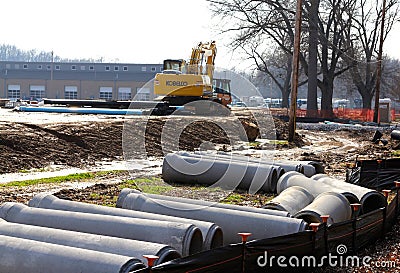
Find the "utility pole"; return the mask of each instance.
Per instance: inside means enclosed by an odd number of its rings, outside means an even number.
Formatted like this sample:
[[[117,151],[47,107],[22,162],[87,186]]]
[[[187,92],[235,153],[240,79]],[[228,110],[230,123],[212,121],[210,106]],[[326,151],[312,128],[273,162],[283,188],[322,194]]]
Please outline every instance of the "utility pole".
[[[384,33],[384,26],[386,11],[386,0],[383,0],[382,15],[381,25],[380,36],[380,41],[378,55],[377,72],[375,96],[374,114],[373,121],[378,124],[379,103],[380,91],[381,82],[382,70],[382,57],[383,53]]]
[[[301,19],[302,11],[302,0],[297,0],[296,16],[295,25],[295,30],[294,45],[292,69],[291,90],[291,103],[289,117],[289,137],[288,141],[293,143],[296,129],[296,117],[297,103],[298,81],[299,62],[300,46],[301,27],[302,17]]]
[[[51,75],[50,79],[53,80],[53,73],[54,59],[54,51],[51,51]]]

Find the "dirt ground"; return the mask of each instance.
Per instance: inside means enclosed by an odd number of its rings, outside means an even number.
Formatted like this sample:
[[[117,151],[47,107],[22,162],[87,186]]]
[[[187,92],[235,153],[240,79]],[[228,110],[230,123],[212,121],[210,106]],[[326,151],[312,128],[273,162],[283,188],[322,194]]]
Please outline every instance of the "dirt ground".
[[[107,161],[120,160],[135,153],[135,151],[126,151],[124,142],[132,146],[144,144],[147,157],[161,157],[168,151],[163,149],[161,134],[168,119],[161,117],[144,120],[139,118],[130,120],[114,119],[95,120],[76,122],[51,122],[43,123],[24,120],[14,121],[0,121],[0,174],[25,171],[33,168],[38,169],[54,164],[76,167],[95,165],[97,161]],[[351,163],[360,158],[368,158],[391,157],[398,143],[389,141],[387,145],[371,143],[374,131],[341,129],[333,131],[298,130],[295,143],[290,145],[283,141],[273,148],[275,158],[280,159],[312,160],[321,161],[324,165],[327,173],[340,178],[344,177],[347,163]],[[73,200],[112,206],[121,189],[120,182],[132,177],[132,173],[121,172],[117,174],[110,174],[92,181],[95,185],[81,189],[70,189],[66,184],[61,190],[59,184],[55,189],[50,185],[27,187],[12,187],[0,189],[0,202],[15,201],[25,203],[38,191],[54,192],[57,196]],[[218,117],[214,122],[196,120],[184,128],[177,142],[180,150],[196,150],[205,142],[217,145],[218,149],[228,151],[234,149],[230,138],[222,128],[230,122],[229,118]],[[376,259],[387,259],[394,255],[398,256],[397,252],[400,248],[400,230],[397,224],[387,238],[372,246],[359,255],[371,255]],[[275,134],[278,140],[285,140],[287,136],[287,123],[274,118],[274,127],[266,131],[271,139]],[[244,205],[261,206],[266,200],[263,194],[252,195],[241,193],[242,197],[236,203]],[[239,120],[245,129],[248,137],[253,140],[259,132],[255,128],[256,120],[248,116],[241,116]],[[207,199],[203,192],[198,192],[197,197],[189,187],[174,187],[173,195]],[[271,144],[253,142],[247,154],[256,153],[265,149],[271,149]],[[127,124],[146,128],[143,136],[135,134]],[[373,272],[368,269],[348,270],[348,272]],[[175,135],[166,133],[166,139],[173,142]],[[146,172],[139,172],[134,177],[146,176]],[[243,135],[238,134],[238,142],[243,141]],[[383,138],[390,139],[387,132]],[[128,138],[122,138],[128,132]],[[332,268],[331,272],[338,272]]]

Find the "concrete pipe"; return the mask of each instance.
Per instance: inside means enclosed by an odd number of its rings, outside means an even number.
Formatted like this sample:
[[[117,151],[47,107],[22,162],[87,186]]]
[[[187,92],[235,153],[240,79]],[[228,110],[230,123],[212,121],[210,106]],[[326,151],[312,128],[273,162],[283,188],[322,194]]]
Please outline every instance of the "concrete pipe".
[[[314,170],[314,174],[318,174],[323,173],[325,172],[324,167],[321,162],[313,161],[295,161],[296,163],[301,164],[304,166],[311,166],[315,169],[311,169],[310,167],[309,171],[310,171]],[[311,174],[309,177],[312,176]]]
[[[297,186],[293,186],[288,188],[283,191],[276,197],[269,201],[263,208],[285,211],[289,212],[292,215],[294,215],[302,209],[308,205],[314,200],[314,196],[302,187]]]
[[[73,231],[36,226],[14,223],[10,223],[0,218],[0,235],[8,236],[32,240],[61,245],[86,249],[137,258],[146,264],[146,261],[143,257],[143,255],[155,255],[159,257],[155,264],[160,264],[181,257],[181,255],[174,249],[166,245],[149,242],[92,234]]]
[[[60,199],[52,195],[41,193],[33,197],[28,204],[31,207],[59,210],[98,214],[105,215],[109,215],[144,219],[148,219],[171,222],[192,224],[200,229],[202,233],[204,241],[203,244],[203,251],[222,246],[223,242],[223,234],[220,227],[213,223],[191,219],[170,216],[144,212],[109,207],[78,202],[71,201]]]
[[[314,180],[303,175],[297,172],[287,172],[279,179],[277,189],[278,194],[284,190],[292,186],[299,186],[305,188],[309,192],[316,198],[320,194],[324,192],[336,192],[344,195],[348,200],[351,204],[360,202],[356,195],[350,191],[345,189],[344,190],[336,188],[326,184],[316,184]]]
[[[221,227],[224,233],[224,244],[239,243],[240,239],[237,233],[242,232],[251,232],[253,239],[271,238],[272,237],[300,232],[306,229],[307,225],[303,220],[285,217],[233,210],[221,208],[211,207],[164,200],[147,198],[142,194],[130,193],[125,199],[123,203],[123,208],[157,213],[182,217],[189,217],[200,220],[208,220],[214,222]]]
[[[96,251],[60,245],[1,235],[0,236],[0,273],[19,273],[23,272],[36,273],[78,273],[76,272],[85,273],[127,273],[147,267],[139,260],[124,256]]]
[[[294,215],[297,218],[303,219],[309,223],[323,223],[321,216],[324,215],[329,215],[328,221],[328,225],[348,220],[350,220],[352,215],[352,210],[349,202],[345,196],[339,193],[335,192],[324,192],[317,196],[312,203],[307,206]]]
[[[278,172],[278,178],[280,177],[279,173],[281,168],[284,172],[291,171],[296,171],[304,174],[304,167],[300,164],[294,164],[290,161],[276,161],[272,159],[268,158],[258,158],[247,156],[243,156],[225,153],[214,153],[197,151],[193,153],[185,152],[179,152],[175,153],[182,156],[200,158],[207,158],[217,160],[221,160],[239,162],[247,162],[276,167]]]
[[[317,174],[312,177],[312,179],[342,190],[346,190],[350,191],[355,194],[360,201],[361,205],[361,213],[367,213],[374,210],[387,206],[387,201],[384,195],[377,191],[349,183],[335,179],[323,174]]]
[[[390,135],[391,137],[391,139],[396,140],[400,140],[400,131],[398,130],[393,130]]]
[[[0,217],[10,222],[40,226],[69,230],[102,235],[159,243],[168,245],[174,248],[184,256],[190,255],[202,251],[202,246],[203,238],[200,230],[193,225],[189,224],[143,219],[85,213],[45,209],[28,207],[23,204],[8,202],[0,205]]]
[[[139,191],[134,189],[124,188],[119,195],[117,201],[117,207],[122,207],[124,202],[127,195],[131,193],[142,194],[146,197],[152,199],[159,200],[157,199],[183,203],[199,205],[201,206],[214,207],[234,210],[241,211],[245,211],[255,213],[263,214],[280,216],[285,217],[291,217],[290,213],[282,211],[278,211],[269,209],[260,208],[245,206],[226,204],[201,200],[193,199],[178,197],[174,197],[162,195],[152,194],[143,193]]]
[[[275,192],[278,178],[276,169],[271,166],[264,166],[257,164],[245,162],[234,162],[213,160],[200,158],[186,157],[175,154],[168,154],[163,160],[162,175],[165,182],[173,182],[195,184],[203,184],[229,190],[240,189],[247,190],[251,193],[255,193],[259,191],[270,192]]]

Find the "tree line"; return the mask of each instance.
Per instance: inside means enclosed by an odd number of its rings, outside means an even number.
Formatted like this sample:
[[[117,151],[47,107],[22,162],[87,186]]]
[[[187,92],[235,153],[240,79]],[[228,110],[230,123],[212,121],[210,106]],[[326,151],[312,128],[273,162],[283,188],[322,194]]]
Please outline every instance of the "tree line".
[[[299,85],[307,85],[307,115],[312,116],[317,115],[317,91],[321,92],[321,114],[326,117],[333,116],[332,102],[334,89],[336,82],[340,81],[347,90],[357,90],[362,100],[363,108],[371,108],[374,95],[377,75],[377,58],[379,45],[380,27],[382,20],[382,0],[303,0],[303,11],[301,51],[300,55],[301,75]],[[220,31],[230,37],[229,45],[234,50],[243,52],[247,58],[252,60],[257,70],[271,79],[281,92],[283,101],[283,107],[287,107],[291,88],[290,83],[294,35],[294,23],[296,8],[296,0],[207,0],[214,15],[220,19]],[[399,72],[400,66],[399,61],[385,56],[383,63],[383,70],[382,87],[388,93],[393,91],[398,93],[400,80]],[[385,40],[396,21],[399,21],[400,0],[387,0],[385,9],[384,34]]]
[[[103,58],[97,59],[91,59],[93,58],[85,59],[71,59],[63,58],[57,55],[55,55],[51,52],[43,51],[35,49],[27,50],[18,49],[15,45],[3,44],[0,47],[0,60],[5,61],[9,61],[32,62],[52,62],[50,61],[59,62],[103,62]]]

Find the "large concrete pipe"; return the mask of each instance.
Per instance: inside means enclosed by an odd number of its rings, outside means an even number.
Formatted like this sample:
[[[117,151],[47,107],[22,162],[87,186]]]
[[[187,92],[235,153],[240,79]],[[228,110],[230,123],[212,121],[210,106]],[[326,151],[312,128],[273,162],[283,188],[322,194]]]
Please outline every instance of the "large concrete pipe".
[[[351,219],[352,214],[352,210],[349,202],[345,196],[339,193],[335,192],[325,192],[320,194],[315,198],[313,202],[304,208],[294,215],[297,218],[303,219],[309,223],[323,223],[321,216],[324,215],[329,215],[328,221],[328,225],[344,221]]]
[[[203,249],[206,250],[222,246],[223,242],[223,234],[220,227],[213,223],[191,219],[170,216],[144,212],[109,207],[78,202],[71,201],[60,199],[52,195],[41,193],[33,197],[28,204],[31,207],[69,211],[106,215],[110,215],[135,218],[174,222],[179,223],[185,223],[192,224],[200,229],[203,235],[204,242],[203,243]]]
[[[226,209],[207,206],[203,206],[165,200],[148,198],[142,194],[130,193],[125,199],[122,206],[128,209],[138,210],[182,217],[189,217],[200,220],[208,220],[214,222],[221,227],[224,233],[224,244],[236,243],[241,242],[237,232],[252,232],[252,239],[258,239],[267,238],[299,232],[304,230],[308,226],[303,220],[286,217]]]
[[[7,202],[0,205],[0,217],[10,222],[34,225],[62,229],[82,232],[124,238],[166,244],[174,248],[184,256],[196,253],[202,251],[202,244],[203,240],[201,232],[198,228],[190,224],[161,221],[146,219],[141,219],[115,216],[54,210],[29,207],[18,203]]]
[[[221,160],[239,162],[247,162],[260,164],[262,165],[273,166],[277,168],[278,176],[279,179],[281,170],[285,172],[290,171],[296,171],[304,174],[304,168],[302,164],[295,164],[290,161],[276,161],[272,159],[268,158],[259,158],[247,156],[243,156],[225,153],[213,153],[200,151],[192,152],[193,153],[181,151],[175,153],[182,156],[199,158],[206,158],[216,160]]]
[[[398,140],[400,140],[400,131],[398,130],[393,130],[390,135],[391,137],[391,139]]]
[[[323,173],[325,172],[324,167],[321,162],[313,161],[290,161],[293,162],[295,164],[302,164],[300,165],[304,166],[304,175],[308,176],[306,177],[311,177],[312,175],[317,174]]]
[[[270,192],[275,192],[278,178],[276,168],[266,165],[264,166],[257,164],[245,162],[236,162],[222,161],[190,157],[186,157],[175,154],[167,154],[163,160],[162,175],[165,182],[173,182],[195,184],[203,184],[222,188],[228,190],[241,189],[248,190],[251,194],[259,191]]]
[[[117,207],[122,208],[124,202],[127,195],[131,193],[142,194],[147,197],[151,199],[157,199],[177,202],[182,203],[193,204],[202,206],[213,207],[228,209],[240,211],[245,211],[249,212],[256,213],[286,217],[291,217],[290,213],[282,211],[278,211],[269,209],[260,208],[245,206],[234,205],[230,204],[226,204],[201,200],[178,197],[175,197],[162,195],[143,193],[134,189],[124,188],[119,195],[117,201]]]
[[[32,240],[55,244],[92,250],[136,258],[139,259],[144,263],[147,261],[143,258],[143,255],[155,255],[159,257],[155,264],[159,264],[181,257],[181,255],[174,249],[166,245],[143,241],[106,236],[52,228],[14,223],[10,223],[0,218],[0,235],[8,236]]]
[[[309,192],[316,198],[320,194],[326,192],[336,192],[344,195],[348,199],[351,204],[360,202],[356,195],[350,191],[345,189],[339,189],[326,184],[319,183],[315,183],[313,179],[307,177],[297,172],[287,172],[279,179],[277,187],[277,192],[280,193],[284,190],[292,186],[299,186],[305,188]]]
[[[146,267],[140,260],[124,256],[96,251],[60,245],[1,235],[0,236],[0,273],[20,273],[24,272],[35,273],[93,273],[126,273],[141,269]]]
[[[384,195],[377,191],[349,183],[335,179],[323,174],[317,174],[311,178],[315,180],[342,190],[350,191],[355,194],[360,201],[362,210],[361,213],[367,213],[374,210],[387,206],[387,201]]]
[[[286,211],[293,215],[294,215],[302,209],[308,205],[314,200],[314,196],[302,187],[297,186],[293,186],[288,188],[283,191],[276,197],[269,201],[264,207],[264,208],[268,209],[272,209]]]

